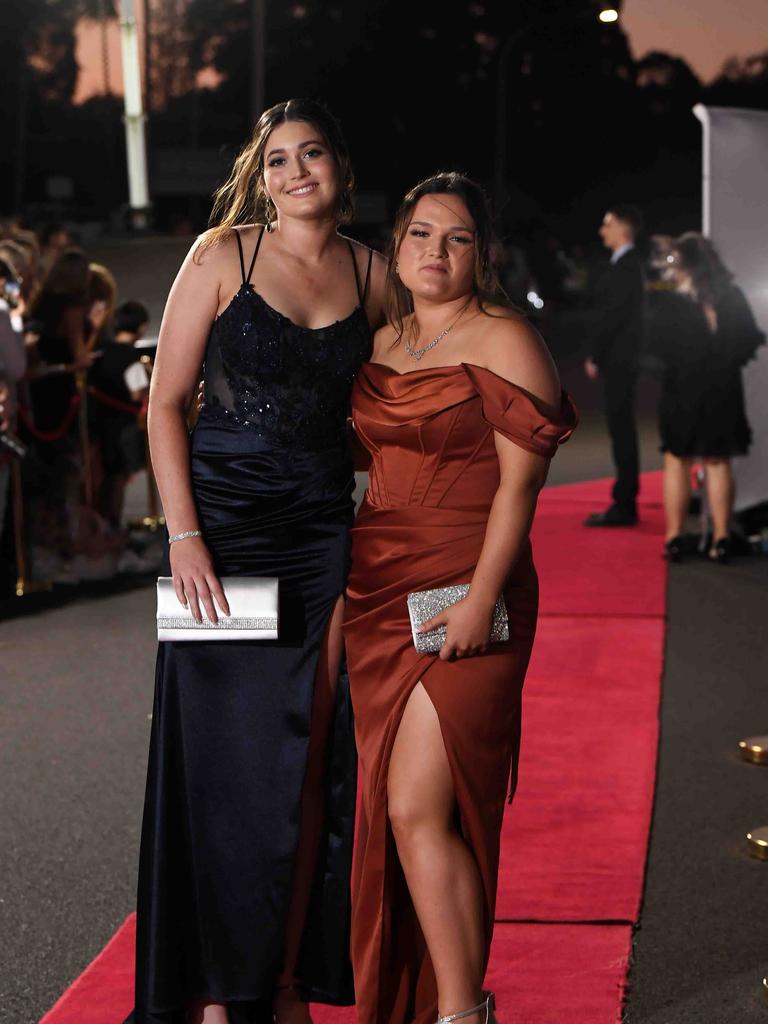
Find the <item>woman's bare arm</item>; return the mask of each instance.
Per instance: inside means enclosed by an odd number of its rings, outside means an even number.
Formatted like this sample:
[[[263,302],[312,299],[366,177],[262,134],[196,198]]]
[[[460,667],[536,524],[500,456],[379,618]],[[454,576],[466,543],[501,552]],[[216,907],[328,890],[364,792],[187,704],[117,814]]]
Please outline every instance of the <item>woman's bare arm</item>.
[[[148,428],[153,467],[170,535],[201,529],[192,492],[186,413],[200,375],[208,335],[218,307],[220,279],[217,269],[219,262],[216,248],[210,249],[199,263],[193,260],[197,242],[189,252],[172,286],[163,316],[150,389]],[[204,541],[198,537],[176,542],[171,548],[171,562],[176,592],[183,606],[188,603],[196,619],[201,622],[200,601],[212,622],[218,621],[213,600],[228,614],[228,608]]]
[[[490,509],[483,546],[472,579],[468,597],[421,627],[425,632],[444,624],[448,626],[447,637],[440,654],[443,660],[480,653],[487,648],[494,606],[514,565],[527,543],[539,492],[546,480],[550,460],[525,450],[496,431],[495,443],[500,465],[500,482]],[[538,399],[543,409],[554,416],[560,407],[560,384],[550,356],[538,334],[523,321],[505,321],[483,345],[484,363],[487,368],[528,391]]]

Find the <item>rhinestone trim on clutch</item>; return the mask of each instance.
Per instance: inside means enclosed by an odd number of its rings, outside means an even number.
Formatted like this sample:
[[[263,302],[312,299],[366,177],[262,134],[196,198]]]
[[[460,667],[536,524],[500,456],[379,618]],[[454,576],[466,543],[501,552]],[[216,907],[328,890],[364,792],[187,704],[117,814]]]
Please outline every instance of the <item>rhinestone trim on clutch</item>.
[[[278,626],[278,618],[266,617],[222,617],[216,624],[205,618],[201,624],[189,617],[157,617],[157,627],[163,629],[210,629],[233,630],[241,629],[250,630],[275,630]]]
[[[446,627],[442,626],[428,633],[417,633],[417,627],[467,596],[470,588],[468,583],[407,594],[407,603],[415,648],[420,653],[438,653],[445,641],[447,633]],[[508,616],[504,601],[501,596],[495,604],[489,642],[503,642],[509,640]]]

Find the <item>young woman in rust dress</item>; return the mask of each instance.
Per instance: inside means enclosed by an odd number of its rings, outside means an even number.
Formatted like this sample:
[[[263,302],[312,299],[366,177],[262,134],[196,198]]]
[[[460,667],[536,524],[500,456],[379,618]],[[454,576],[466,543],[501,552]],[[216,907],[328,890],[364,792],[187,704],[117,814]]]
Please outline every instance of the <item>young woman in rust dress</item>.
[[[492,995],[482,991],[493,927],[501,822],[511,770],[513,781],[519,741],[521,692],[537,618],[537,580],[528,537],[537,498],[551,457],[575,426],[575,410],[562,392],[545,344],[522,316],[502,304],[489,258],[491,234],[486,204],[478,186],[458,174],[440,174],[410,191],[396,218],[390,274],[391,324],[376,333],[372,362],[364,363],[353,389],[353,422],[358,438],[371,455],[370,484],[353,532],[353,564],[348,586],[345,631],[362,782],[362,806],[354,868],[352,948],[359,1024],[434,1024],[436,1018],[475,1024],[494,1022]],[[471,594],[421,627],[448,626],[440,655],[418,655],[413,643],[406,601],[408,593],[471,582]],[[493,607],[502,593],[509,613],[510,641],[489,643]]]

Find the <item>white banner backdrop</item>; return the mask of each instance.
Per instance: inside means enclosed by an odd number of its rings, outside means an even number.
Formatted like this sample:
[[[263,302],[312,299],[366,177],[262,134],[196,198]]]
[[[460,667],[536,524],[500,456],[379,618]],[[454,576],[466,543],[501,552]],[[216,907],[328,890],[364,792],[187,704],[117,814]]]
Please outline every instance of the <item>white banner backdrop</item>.
[[[733,108],[710,108],[699,104],[693,109],[703,126],[703,232],[712,239],[727,267],[734,273],[737,283],[743,290],[762,329],[768,332],[768,112]],[[750,455],[733,460],[738,489],[736,507],[740,509],[768,500],[768,348],[768,344],[759,350],[757,357],[743,370],[748,417],[754,434]]]

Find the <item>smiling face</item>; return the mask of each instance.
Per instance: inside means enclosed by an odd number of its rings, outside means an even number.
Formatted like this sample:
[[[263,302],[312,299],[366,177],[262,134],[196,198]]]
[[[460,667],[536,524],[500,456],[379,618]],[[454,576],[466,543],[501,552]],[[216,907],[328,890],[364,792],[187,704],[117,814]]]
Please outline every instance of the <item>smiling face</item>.
[[[436,301],[449,301],[472,293],[474,289],[475,263],[475,224],[463,200],[453,194],[428,194],[419,199],[414,208],[411,220],[404,234],[397,253],[398,271],[402,283],[415,296]]]
[[[263,174],[265,187],[279,216],[313,219],[335,214],[339,197],[338,173],[333,153],[316,127],[306,121],[288,121],[279,125],[269,134],[264,151]]]

